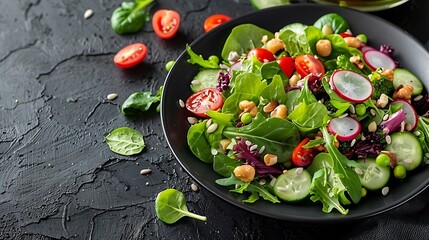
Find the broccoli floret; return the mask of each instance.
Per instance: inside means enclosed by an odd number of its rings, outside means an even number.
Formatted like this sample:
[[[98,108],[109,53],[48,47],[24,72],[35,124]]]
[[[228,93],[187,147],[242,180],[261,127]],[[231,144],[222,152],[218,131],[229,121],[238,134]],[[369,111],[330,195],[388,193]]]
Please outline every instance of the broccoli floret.
[[[378,69],[369,75],[370,80],[374,88],[374,90],[371,98],[376,100],[379,99],[381,94],[385,94],[390,97],[394,90],[393,82],[389,79],[384,76],[380,73],[380,69]]]

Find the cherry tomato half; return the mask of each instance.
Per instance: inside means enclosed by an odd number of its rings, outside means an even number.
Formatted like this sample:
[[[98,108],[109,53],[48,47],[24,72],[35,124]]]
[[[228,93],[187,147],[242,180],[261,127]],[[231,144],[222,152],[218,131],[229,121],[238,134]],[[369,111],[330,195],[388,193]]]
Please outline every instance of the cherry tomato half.
[[[215,88],[205,88],[195,93],[188,98],[186,102],[186,108],[191,112],[198,116],[202,117],[207,118],[206,111],[211,110],[217,110],[223,106],[223,98],[221,93]]]
[[[313,55],[307,54],[305,55],[300,55],[295,58],[295,66],[297,71],[301,76],[302,78],[310,74],[311,74],[310,79],[318,79],[322,77],[325,73],[325,69],[323,64],[320,60],[315,58]]]
[[[349,37],[353,37],[353,35],[349,32],[345,31],[347,32],[340,33],[339,35],[344,38]]]
[[[284,57],[280,57],[277,61],[277,62],[282,70],[289,79],[293,73],[295,69],[295,60],[293,57],[289,57],[285,56]]]
[[[157,11],[156,11],[152,18],[152,25],[156,35],[163,39],[168,39],[173,37],[177,32],[179,28],[180,24],[180,17],[179,13],[173,10],[170,10],[162,9]]]
[[[207,32],[221,24],[231,19],[231,17],[223,14],[215,14],[210,16],[205,20],[204,25],[204,31]]]
[[[303,146],[307,144],[310,140],[310,138],[305,138],[295,147],[292,156],[292,162],[294,165],[302,167],[310,165],[315,157],[318,153],[317,149],[311,148],[303,148]]]
[[[127,68],[132,67],[143,61],[147,54],[147,46],[142,43],[136,43],[129,45],[120,50],[114,57],[114,64],[121,68]]]
[[[255,56],[259,61],[263,63],[266,62],[270,62],[275,60],[275,56],[269,50],[262,48],[255,48],[251,50],[248,53],[247,57]]]

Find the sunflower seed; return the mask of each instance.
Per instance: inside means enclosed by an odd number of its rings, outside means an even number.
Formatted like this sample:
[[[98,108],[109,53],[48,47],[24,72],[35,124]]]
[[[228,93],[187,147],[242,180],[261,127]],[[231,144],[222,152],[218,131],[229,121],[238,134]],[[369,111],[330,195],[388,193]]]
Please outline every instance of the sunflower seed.
[[[297,168],[295,172],[297,175],[301,175],[303,172],[303,168],[301,167],[299,168]]]
[[[197,118],[193,117],[188,117],[187,120],[189,124],[193,125],[193,124],[197,123],[198,119],[197,121]]]
[[[359,175],[363,175],[363,173],[362,169],[357,167],[357,168],[354,169],[357,174]]]
[[[266,184],[266,180],[264,179],[260,179],[259,184],[261,185],[265,185]]]
[[[87,9],[84,13],[84,18],[86,19],[90,18],[93,14],[93,10],[91,9]]]
[[[218,124],[216,123],[211,124],[209,127],[208,127],[206,131],[208,134],[212,133],[216,131],[218,127]]]
[[[385,186],[387,187],[383,187],[381,191],[382,195],[385,196],[387,195],[389,191],[389,187]]]
[[[151,173],[151,169],[147,168],[146,169],[142,169],[140,172],[141,175],[145,175]]]
[[[112,94],[108,94],[107,97],[108,100],[113,100],[117,98],[118,94],[114,93],[110,93]]]
[[[350,104],[352,105],[349,105],[349,108],[348,108],[351,113],[354,114],[356,112],[355,109],[354,105]]]
[[[423,97],[423,95],[419,95],[415,97],[414,100],[414,101],[418,101],[422,99]]]
[[[356,139],[354,139],[351,141],[351,145],[349,146],[353,147],[356,142]]]
[[[262,146],[259,151],[259,155],[260,154],[265,150],[265,146]]]
[[[206,128],[209,128],[212,123],[212,119],[209,119],[206,123]]]
[[[386,135],[385,138],[387,144],[391,144],[391,136],[390,135]]]
[[[185,107],[185,104],[183,100],[181,99],[179,99],[178,102],[179,102],[179,106],[183,108]]]
[[[389,119],[389,114],[387,114],[383,116],[383,120],[385,121]]]
[[[199,85],[202,83],[198,80],[194,80],[190,82],[192,83],[190,84],[195,85]]]
[[[192,183],[191,186],[191,190],[195,192],[199,190],[199,188],[196,184]]]

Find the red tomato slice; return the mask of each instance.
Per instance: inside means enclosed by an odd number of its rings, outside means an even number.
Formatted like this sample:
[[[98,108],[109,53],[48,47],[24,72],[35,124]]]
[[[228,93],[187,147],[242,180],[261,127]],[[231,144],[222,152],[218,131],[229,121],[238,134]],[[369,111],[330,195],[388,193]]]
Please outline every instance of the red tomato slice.
[[[215,14],[210,16],[205,20],[204,25],[204,31],[207,32],[221,24],[231,19],[231,17],[223,14]]]
[[[206,111],[211,110],[216,110],[220,109],[223,105],[223,97],[221,93],[215,88],[207,88],[199,91],[195,93],[188,98],[186,102],[186,108],[191,112],[198,116],[202,117],[207,118]]]
[[[263,63],[266,62],[270,62],[275,60],[275,56],[268,50],[263,48],[255,48],[251,50],[248,53],[247,57],[255,56],[259,61]]]
[[[293,73],[295,69],[295,60],[293,57],[289,57],[283,56],[285,57],[280,57],[277,61],[277,62],[280,66],[280,67],[288,78],[290,78]]]
[[[349,32],[342,32],[344,33],[340,33],[339,35],[344,38],[349,37],[353,37],[353,35]]]
[[[147,46],[142,43],[136,43],[129,45],[120,50],[114,57],[114,64],[121,68],[127,68],[132,67],[143,61],[147,54]]]
[[[318,153],[318,151],[313,148],[303,148],[303,146],[307,144],[310,140],[310,138],[305,138],[295,147],[292,156],[292,161],[294,165],[302,167],[310,165],[315,157]]]
[[[163,39],[168,39],[173,37],[177,32],[179,28],[180,24],[180,15],[177,11],[171,10],[162,9],[157,11],[156,11],[152,18],[152,25],[156,35]]]
[[[301,76],[302,78],[310,74],[311,74],[310,79],[308,80],[316,79],[320,79],[325,73],[325,69],[323,64],[320,60],[315,58],[313,55],[307,54],[305,55],[301,55],[296,57],[295,60],[295,66],[297,71]]]

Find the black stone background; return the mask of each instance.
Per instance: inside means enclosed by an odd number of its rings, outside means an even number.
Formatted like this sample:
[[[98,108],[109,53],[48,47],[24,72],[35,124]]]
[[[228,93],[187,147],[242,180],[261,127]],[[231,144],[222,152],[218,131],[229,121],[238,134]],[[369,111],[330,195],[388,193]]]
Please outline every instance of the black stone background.
[[[139,118],[126,118],[120,114],[120,105],[131,93],[142,90],[155,92],[163,83],[166,73],[164,66],[167,61],[177,58],[187,44],[203,34],[202,22],[210,14],[221,13],[236,17],[254,10],[247,0],[157,0],[150,13],[162,8],[177,10],[183,16],[180,31],[174,39],[166,41],[156,37],[149,22],[140,33],[124,36],[116,35],[109,25],[112,11],[121,4],[121,0],[1,0],[0,5],[0,239],[314,239],[429,239],[429,191],[427,190],[403,206],[378,216],[354,223],[329,225],[311,225],[279,221],[259,216],[234,207],[202,188],[195,193],[189,188],[194,181],[181,167],[170,151],[162,131],[159,114],[152,110]],[[387,19],[408,31],[424,44],[429,40],[428,0],[415,0],[395,9],[373,13]],[[157,219],[154,210],[155,195],[168,187],[173,187],[185,193],[190,210],[208,217],[208,222],[185,218],[170,226]],[[127,126],[143,132],[147,146],[141,155],[130,157],[122,157],[111,152],[103,141],[108,132],[120,126]],[[135,42],[144,42],[150,48],[146,60],[135,68],[122,70],[114,66],[112,60],[115,53],[124,46]],[[90,19],[84,19],[83,14],[89,7],[95,13]],[[118,99],[111,101],[105,100],[108,93],[118,93]],[[144,176],[139,174],[142,168],[152,168],[152,173]]]

